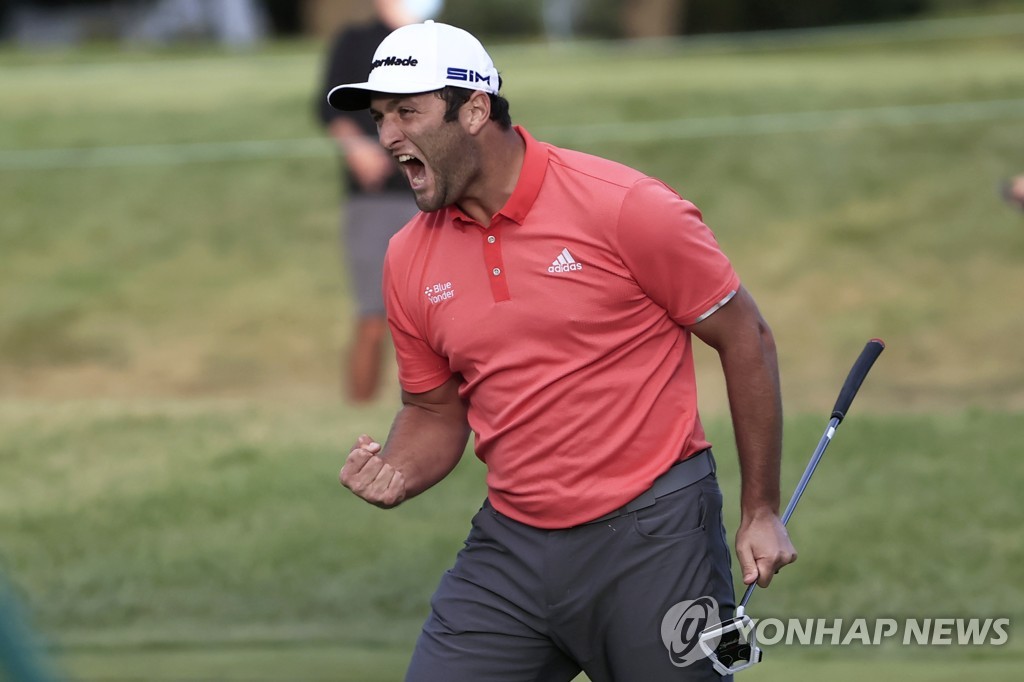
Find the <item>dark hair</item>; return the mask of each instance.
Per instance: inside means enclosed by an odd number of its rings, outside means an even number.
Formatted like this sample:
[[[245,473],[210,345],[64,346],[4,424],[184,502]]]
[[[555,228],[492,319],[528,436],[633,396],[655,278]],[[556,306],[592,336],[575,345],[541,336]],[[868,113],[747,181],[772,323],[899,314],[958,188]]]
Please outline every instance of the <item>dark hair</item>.
[[[445,122],[451,122],[457,120],[459,110],[468,100],[474,91],[466,88],[447,86],[437,92],[437,96],[446,102],[447,107],[444,117]],[[511,127],[510,106],[508,101],[500,95],[488,93],[491,105],[490,120],[496,121],[500,127],[506,130]]]

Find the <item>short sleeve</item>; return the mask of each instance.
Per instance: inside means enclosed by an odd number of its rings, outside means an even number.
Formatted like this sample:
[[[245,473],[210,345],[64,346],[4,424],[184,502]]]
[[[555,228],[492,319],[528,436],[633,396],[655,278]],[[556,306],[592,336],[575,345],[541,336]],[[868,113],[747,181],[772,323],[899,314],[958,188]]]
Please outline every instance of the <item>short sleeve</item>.
[[[739,289],[739,279],[712,232],[704,223],[700,212],[692,203],[681,198],[675,191],[656,179],[644,178],[630,188],[624,200],[618,222],[618,239],[621,257],[647,295],[665,310],[676,323],[684,326],[693,324],[705,318],[727,302]]]
[[[396,281],[391,265],[391,252],[389,248],[383,267],[383,291],[387,314],[387,318],[395,349],[400,384],[404,390],[410,393],[420,393],[428,391],[439,386],[452,376],[448,361],[433,350],[409,313],[407,303],[403,301],[402,293],[410,290],[405,282]]]

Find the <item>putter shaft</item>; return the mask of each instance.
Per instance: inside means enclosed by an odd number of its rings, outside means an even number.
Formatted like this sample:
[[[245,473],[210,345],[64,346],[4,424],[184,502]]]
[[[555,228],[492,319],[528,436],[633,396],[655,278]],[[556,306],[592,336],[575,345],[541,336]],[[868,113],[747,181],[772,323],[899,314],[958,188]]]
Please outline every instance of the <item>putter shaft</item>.
[[[826,449],[830,443],[841,420],[836,416],[832,417],[798,483],[781,518],[783,525],[787,525],[798,503]],[[756,581],[748,585],[737,608],[744,610],[757,584]]]

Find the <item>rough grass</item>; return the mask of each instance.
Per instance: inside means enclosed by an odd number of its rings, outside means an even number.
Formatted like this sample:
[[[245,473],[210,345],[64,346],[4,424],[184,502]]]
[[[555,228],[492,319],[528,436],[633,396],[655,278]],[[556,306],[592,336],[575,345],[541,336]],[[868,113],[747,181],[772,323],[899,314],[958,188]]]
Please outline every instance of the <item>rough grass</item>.
[[[362,430],[381,433],[391,414],[383,407],[354,411],[323,404],[293,406],[220,401],[148,402],[144,404],[4,403],[0,427],[5,494],[0,500],[4,566],[30,598],[37,623],[61,646],[71,667],[85,675],[118,668],[124,676],[146,661],[180,680],[202,668],[214,679],[232,659],[239,679],[280,679],[259,661],[280,654],[299,679],[321,679],[324,664],[358,653],[352,661],[404,658],[426,613],[428,596],[464,539],[469,519],[483,497],[482,465],[468,455],[452,476],[427,494],[387,514],[358,501],[335,482],[346,444]],[[853,413],[841,427],[792,523],[791,532],[802,554],[770,590],[757,594],[751,611],[761,618],[829,618],[1024,617],[1024,592],[1015,577],[1024,558],[1017,494],[1024,477],[1019,458],[1024,442],[1017,415],[968,411],[946,416],[876,416]],[[1021,654],[1014,638],[1006,646],[942,650],[775,646],[770,655],[785,660],[853,660],[861,671],[895,663],[912,666],[934,654],[949,657],[955,667],[978,659],[998,669]],[[789,494],[826,422],[825,415],[795,417],[788,422],[784,488]],[[707,426],[718,451],[729,528],[735,530],[738,480],[728,421],[714,418]]]
[[[342,493],[334,478],[348,445],[362,430],[384,436],[395,406],[393,378],[378,404],[355,410],[338,403],[338,359],[350,310],[337,248],[337,167],[330,148],[307,145],[321,135],[310,115],[320,46],[290,44],[261,53],[0,53],[0,161],[14,150],[85,148],[137,145],[295,139],[295,154],[251,160],[30,168],[0,165],[0,559],[68,668],[80,679],[398,679],[439,574],[449,563],[483,494],[481,465],[469,455],[448,481],[405,507],[385,514]],[[1023,316],[1015,314],[1016,292],[1024,290],[1024,223],[995,196],[999,180],[1024,168],[1019,113],[986,114],[941,122],[914,121],[911,107],[1024,99],[1021,35],[1005,31],[987,37],[845,41],[841,44],[581,46],[495,49],[517,120],[542,137],[630,163],[665,179],[700,206],[767,316],[779,340],[788,421],[784,489],[788,494],[818,438],[841,380],[866,339],[880,335],[889,343],[819,471],[791,527],[802,557],[754,602],[761,617],[1024,616],[1019,572],[1024,398]],[[908,650],[775,648],[749,679],[1016,679],[1022,651],[1013,638],[1001,649]],[[722,465],[729,525],[735,526],[736,471],[722,387],[713,355],[701,351],[702,407]],[[703,119],[724,122],[825,112],[825,122],[775,132],[739,125],[711,134],[671,134]],[[621,133],[668,121],[665,137],[622,140]],[[612,124],[616,134],[596,134],[589,124]],[[882,106],[904,115],[864,114]]]
[[[564,49],[497,47],[515,120],[549,139],[624,161],[663,178],[700,206],[779,336],[788,403],[801,410],[827,400],[833,388],[821,378],[853,356],[868,337],[888,339],[887,381],[874,404],[917,409],[984,404],[998,409],[1024,406],[1024,362],[1015,341],[1024,331],[1024,320],[997,303],[1023,287],[1024,232],[1020,218],[997,200],[996,187],[1024,158],[1019,129],[1024,108],[948,122],[916,122],[908,107],[1024,99],[1020,34],[986,37],[872,42],[748,48],[712,43]],[[148,396],[334,394],[349,308],[337,249],[337,167],[328,143],[313,154],[306,143],[322,136],[311,116],[319,56],[309,45],[261,54],[90,55],[86,58],[0,54],[5,105],[0,113],[0,149],[76,148],[256,140],[296,140],[297,158],[192,163],[0,170],[0,202],[4,207],[0,275],[0,394],[10,397]],[[774,132],[737,126],[708,136],[674,137],[671,122],[757,116],[783,117],[839,111],[826,122]],[[609,124],[621,133],[656,122],[670,122],[664,139],[616,141],[616,134],[587,133],[590,124]],[[886,116],[856,113],[875,106],[892,109]]]

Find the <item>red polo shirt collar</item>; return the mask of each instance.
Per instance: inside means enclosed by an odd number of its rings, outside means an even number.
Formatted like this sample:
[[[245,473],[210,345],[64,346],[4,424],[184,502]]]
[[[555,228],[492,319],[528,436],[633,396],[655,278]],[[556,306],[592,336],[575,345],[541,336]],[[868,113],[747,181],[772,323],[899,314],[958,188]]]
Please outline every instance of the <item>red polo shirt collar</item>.
[[[547,146],[538,142],[523,128],[517,125],[512,127],[523,140],[526,146],[523,163],[516,186],[511,196],[497,215],[501,215],[518,224],[523,223],[538,197],[548,165],[549,151]],[[475,220],[464,213],[456,204],[450,207],[452,219],[477,224]]]

